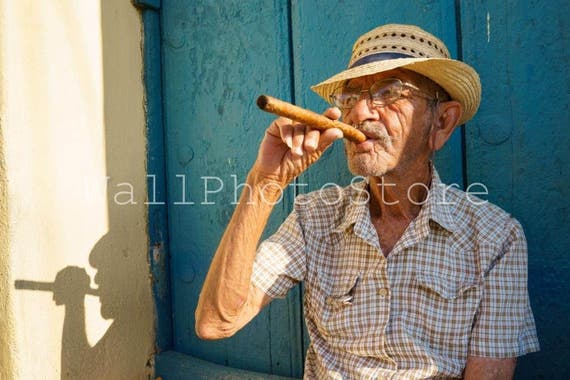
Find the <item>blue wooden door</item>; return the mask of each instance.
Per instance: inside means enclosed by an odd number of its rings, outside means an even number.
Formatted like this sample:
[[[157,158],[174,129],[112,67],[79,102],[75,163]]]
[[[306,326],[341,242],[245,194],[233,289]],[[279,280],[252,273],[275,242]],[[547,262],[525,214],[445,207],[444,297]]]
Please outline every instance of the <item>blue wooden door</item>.
[[[310,91],[308,87],[345,68],[352,44],[359,35],[380,24],[392,22],[417,24],[442,38],[454,57],[468,60],[482,75],[485,101],[473,122],[455,132],[447,146],[436,156],[436,164],[444,181],[464,187],[473,182],[483,182],[490,187],[490,198],[522,220],[530,239],[531,294],[540,327],[552,322],[543,314],[557,308],[539,296],[541,290],[554,284],[531,274],[545,267],[561,274],[562,255],[555,247],[570,248],[569,237],[561,231],[566,224],[554,223],[547,232],[534,215],[538,212],[549,222],[568,219],[567,203],[561,197],[567,194],[569,174],[562,158],[568,159],[568,78],[554,60],[548,63],[555,75],[564,80],[554,101],[542,87],[548,74],[539,67],[539,62],[568,58],[567,35],[562,33],[565,23],[556,12],[557,7],[535,11],[559,22],[544,26],[518,2],[497,0],[466,2],[446,0],[350,1],[334,0],[163,0],[161,6],[163,99],[168,212],[173,351],[227,366],[283,376],[301,377],[307,339],[302,318],[301,289],[295,288],[286,299],[273,302],[266,310],[233,338],[215,342],[200,341],[194,333],[194,311],[201,286],[217,244],[230,217],[266,127],[273,117],[256,110],[255,98],[264,92],[317,111],[325,110],[326,104]],[[275,208],[266,233],[270,234],[289,212],[296,193],[318,189],[326,183],[348,184],[352,178],[346,167],[342,145],[338,141],[314,167],[298,179]],[[545,171],[549,200],[567,205],[551,209],[535,204],[539,197],[525,181],[528,174],[536,175]],[[551,40],[567,38],[559,43],[560,49],[544,49],[532,59],[519,48],[542,46],[538,38],[525,40],[529,35],[551,33]],[[522,360],[520,379],[550,372],[531,356]],[[569,292],[563,292],[564,285],[556,284],[560,290],[557,296],[567,301]],[[546,160],[532,160],[547,157],[538,151],[547,147],[553,150]],[[546,112],[552,100],[562,113]],[[556,363],[556,357],[542,355],[541,362]],[[541,332],[553,339],[556,334],[545,326]],[[552,329],[564,329],[568,337],[568,326],[554,323]],[[559,338],[567,354],[569,338]],[[547,260],[539,257],[543,251],[552,256]],[[536,104],[544,111],[540,114],[532,110]],[[561,0],[558,9],[569,6]]]

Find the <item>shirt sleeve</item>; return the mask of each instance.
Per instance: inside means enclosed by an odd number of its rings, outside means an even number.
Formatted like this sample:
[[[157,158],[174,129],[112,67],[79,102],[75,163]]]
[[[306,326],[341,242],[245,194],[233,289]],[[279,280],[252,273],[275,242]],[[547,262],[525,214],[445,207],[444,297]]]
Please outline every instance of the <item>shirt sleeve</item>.
[[[306,262],[305,255],[305,242],[303,233],[298,221],[297,213],[294,210],[288,217],[275,234],[260,244],[253,267],[252,278],[251,280],[254,285],[272,298],[284,298],[289,290],[299,282],[303,280],[305,275]]]
[[[502,358],[517,357],[540,349],[533,316],[530,305],[527,286],[527,243],[521,226],[516,220],[510,219],[510,231],[503,250],[491,263],[484,279],[483,297],[478,312],[472,332],[469,350],[469,354],[475,356]]]

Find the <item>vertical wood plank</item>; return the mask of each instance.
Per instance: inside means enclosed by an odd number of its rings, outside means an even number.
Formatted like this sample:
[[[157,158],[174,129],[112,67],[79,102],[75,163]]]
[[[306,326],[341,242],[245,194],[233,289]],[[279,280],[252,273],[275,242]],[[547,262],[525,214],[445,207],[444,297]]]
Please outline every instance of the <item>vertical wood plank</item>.
[[[467,177],[469,182],[483,182],[489,189],[488,199],[503,207],[521,221],[526,233],[529,246],[529,291],[541,342],[541,352],[518,359],[516,379],[567,378],[570,374],[570,328],[567,322],[570,302],[567,253],[570,247],[568,199],[570,179],[569,158],[570,127],[570,74],[567,63],[570,56],[569,26],[570,2],[554,0],[547,3],[539,1],[489,0],[461,2],[461,21],[463,38],[464,56],[480,73],[483,86],[483,99],[480,111],[466,131],[467,161]]]
[[[147,161],[146,165],[148,182],[148,210],[149,262],[152,275],[153,295],[155,306],[155,346],[158,353],[172,348],[172,320],[169,261],[168,256],[168,210],[165,202],[166,196],[165,162],[162,102],[162,67],[160,23],[160,14],[146,4],[139,4],[142,9],[142,18],[144,30],[143,43],[144,70],[143,75],[146,103]]]
[[[293,59],[295,100],[298,104],[313,110],[322,111],[328,106],[325,102],[310,90],[310,86],[319,82],[345,69],[349,59],[353,43],[360,35],[377,26],[388,23],[415,24],[438,36],[446,43],[453,57],[457,57],[457,45],[455,3],[451,1],[409,0],[394,2],[362,1],[357,3],[332,0],[308,1],[292,0]],[[333,183],[343,186],[348,185],[353,177],[348,170],[342,142],[338,141],[325,154],[321,160],[299,179],[299,189],[304,192],[317,189],[328,183]],[[463,185],[461,132],[457,130],[444,149],[436,155],[436,165],[443,179],[448,182]],[[305,350],[307,345],[308,338],[304,329]]]
[[[295,81],[295,100],[302,106],[321,112],[328,107],[327,103],[310,90],[311,86],[345,69],[349,59],[353,43],[360,35],[377,26],[388,23],[415,24],[435,34],[445,42],[453,56],[457,58],[457,43],[455,5],[454,1],[412,0],[393,2],[361,1],[357,5],[353,3],[333,0],[319,1],[304,1],[292,0],[292,10],[293,50]],[[309,185],[301,188],[306,191],[317,189],[329,182],[345,185],[350,183],[352,176],[348,171],[342,142],[337,141],[318,163],[304,176],[299,179],[300,183]],[[436,163],[443,179],[452,182],[462,184],[462,166],[461,133],[458,129],[445,148],[437,154]]]
[[[237,184],[243,183],[257,153],[257,147],[272,117],[257,110],[255,100],[258,94],[268,93],[285,98],[290,98],[289,36],[286,1],[251,0],[246,2],[235,0],[221,2],[172,0],[163,2],[162,15],[163,37],[165,123],[167,147],[170,240],[175,349],[216,363],[268,373],[294,375],[299,373],[300,361],[293,353],[300,352],[300,319],[297,290],[293,291],[289,299],[275,302],[233,338],[217,342],[200,341],[194,333],[194,312],[201,287],[216,247],[233,211]],[[288,192],[273,214],[268,230],[273,229],[278,221],[282,221],[291,208],[291,197]],[[289,329],[297,325],[297,331]]]

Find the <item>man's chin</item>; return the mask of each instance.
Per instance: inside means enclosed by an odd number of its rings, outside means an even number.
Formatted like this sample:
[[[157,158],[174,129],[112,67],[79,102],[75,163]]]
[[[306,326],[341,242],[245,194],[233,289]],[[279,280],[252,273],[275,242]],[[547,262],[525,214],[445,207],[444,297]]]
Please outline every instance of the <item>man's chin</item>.
[[[345,154],[347,159],[348,167],[351,173],[356,176],[369,177],[373,176],[378,177],[385,175],[390,169],[379,161],[377,155],[370,154],[370,152],[359,152],[351,151],[345,144]]]
[[[355,176],[370,177],[379,177],[384,175],[388,172],[386,168],[375,167],[361,163],[348,162],[349,171]]]

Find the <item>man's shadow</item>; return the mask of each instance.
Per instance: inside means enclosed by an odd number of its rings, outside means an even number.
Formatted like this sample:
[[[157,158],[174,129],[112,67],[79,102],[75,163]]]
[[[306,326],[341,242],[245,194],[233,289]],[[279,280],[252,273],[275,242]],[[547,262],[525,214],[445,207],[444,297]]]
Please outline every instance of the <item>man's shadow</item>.
[[[116,17],[128,7],[130,12],[137,12],[130,2],[120,4],[111,0],[102,0],[101,5],[102,63],[103,67],[105,156],[107,182],[108,232],[95,243],[89,255],[89,265],[96,270],[93,281],[100,304],[100,315],[104,319],[112,322],[102,337],[92,347],[87,340],[85,314],[85,296],[91,292],[87,286],[89,278],[84,268],[64,267],[56,276],[53,296],[56,303],[65,307],[61,352],[61,379],[129,379],[142,377],[152,350],[153,329],[152,300],[149,274],[147,236],[140,224],[146,213],[139,208],[146,198],[144,164],[138,163],[141,158],[140,148],[145,142],[144,137],[139,138],[141,120],[131,120],[137,117],[136,113],[129,111],[139,105],[140,99],[124,89],[134,87],[134,82],[141,79],[126,73],[132,71],[131,64],[126,65],[123,57],[136,54],[133,49],[139,49],[137,37],[117,38],[121,35],[130,36],[135,25]],[[137,205],[119,204],[115,196],[118,182],[128,182],[133,184]]]
[[[133,320],[146,320],[136,315],[136,310],[140,310],[139,304],[146,295],[140,293],[141,284],[133,284],[133,276],[124,275],[131,271],[132,261],[129,257],[128,250],[117,243],[121,241],[108,232],[94,246],[89,257],[89,263],[97,271],[94,279],[95,289],[90,286],[91,280],[85,269],[77,266],[67,266],[58,272],[53,283],[20,280],[16,281],[16,288],[20,289],[52,291],[55,304],[65,308],[61,350],[61,379],[125,379],[132,378],[134,374],[140,373],[144,363],[132,359],[148,356],[148,347],[140,343],[140,336],[152,330],[152,326],[146,326],[145,332],[140,330],[140,323],[133,323]],[[86,295],[94,295],[99,298],[101,315],[105,320],[113,320],[104,335],[91,347],[87,337],[85,301]],[[134,281],[149,281],[144,275]]]
[[[86,287],[89,279],[84,268],[65,267],[56,275],[54,294],[54,302],[65,302],[65,315],[62,336],[61,369],[62,378],[78,378],[87,376],[91,379],[129,378],[140,371],[143,364],[133,359],[146,355],[147,347],[140,344],[140,335],[148,332],[138,331],[136,323],[132,323],[132,319],[139,319],[135,312],[142,296],[131,291],[139,289],[141,284],[132,284],[132,276],[125,276],[129,271],[130,262],[126,247],[116,246],[122,239],[115,239],[110,232],[97,241],[90,254],[89,259],[90,265],[97,270],[94,280],[99,298],[101,317],[113,320],[103,337],[92,347],[87,343],[84,304],[85,296],[89,291]],[[139,280],[148,280],[146,277]]]

